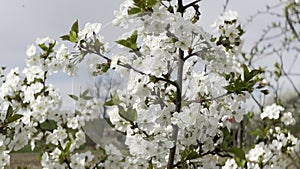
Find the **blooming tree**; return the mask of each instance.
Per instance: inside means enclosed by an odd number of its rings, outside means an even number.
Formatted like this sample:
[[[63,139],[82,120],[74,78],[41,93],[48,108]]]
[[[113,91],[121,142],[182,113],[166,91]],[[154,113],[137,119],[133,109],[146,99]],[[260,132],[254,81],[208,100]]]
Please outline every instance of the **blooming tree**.
[[[9,153],[30,144],[32,149],[43,143],[41,159],[42,168],[206,168],[286,168],[290,156],[295,156],[299,150],[300,141],[285,128],[295,123],[292,113],[284,111],[282,106],[274,104],[262,108],[259,114],[261,130],[256,130],[256,138],[253,146],[245,147],[241,144],[235,144],[236,137],[233,133],[237,125],[252,117],[254,113],[248,113],[245,102],[251,97],[253,92],[258,91],[267,94],[263,68],[255,68],[248,64],[250,59],[241,62],[242,36],[245,32],[234,11],[225,12],[215,23],[216,35],[211,35],[203,30],[197,23],[200,16],[200,0],[196,0],[186,4],[180,0],[125,0],[121,5],[112,24],[125,28],[129,27],[130,31],[122,35],[116,42],[120,48],[120,52],[116,54],[110,53],[110,46],[100,33],[101,23],[88,23],[80,31],[77,20],[72,26],[70,32],[60,38],[75,44],[72,50],[50,38],[37,39],[35,44],[30,46],[27,50],[26,68],[22,71],[17,68],[10,70],[7,75],[1,75],[3,80],[0,89],[1,108],[0,129],[0,167],[9,166]],[[75,110],[65,111],[61,110],[62,101],[60,93],[52,84],[48,84],[47,79],[56,72],[62,71],[71,76],[77,76],[78,64],[88,57],[93,58],[88,67],[90,76],[100,76],[114,71],[126,80],[126,87],[111,95],[110,99],[105,103],[90,96],[88,90],[77,95],[69,95],[76,102]],[[100,149],[102,157],[95,157],[90,151],[84,152],[75,151],[85,143],[85,134],[81,128],[88,122],[100,117],[102,105],[107,106],[107,120],[114,129],[124,134],[126,138],[125,143],[128,149],[124,152],[111,145],[106,145]],[[294,10],[299,10],[298,1],[285,2],[286,6],[293,5]]]

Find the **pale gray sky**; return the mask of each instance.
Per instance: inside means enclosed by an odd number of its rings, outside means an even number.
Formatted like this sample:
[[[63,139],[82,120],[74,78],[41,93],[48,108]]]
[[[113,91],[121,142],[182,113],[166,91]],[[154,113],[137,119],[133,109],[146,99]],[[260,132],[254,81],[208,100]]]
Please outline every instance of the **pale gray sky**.
[[[25,62],[25,51],[27,46],[35,42],[35,38],[49,36],[58,39],[58,37],[68,32],[71,25],[78,18],[81,28],[87,22],[99,22],[105,24],[110,22],[114,17],[113,12],[118,9],[122,0],[35,0],[0,0],[0,66],[6,65],[10,68],[17,66],[23,67]],[[235,10],[239,13],[240,19],[244,22],[250,15],[254,14],[257,10],[261,10],[265,8],[265,4],[272,4],[276,0],[230,0],[228,9]],[[211,31],[210,25],[222,11],[224,0],[203,0],[200,4],[202,14],[200,23],[206,31]],[[246,46],[257,40],[262,28],[266,25],[268,18],[260,17],[255,23],[248,25],[246,34],[244,38],[249,42]],[[52,82],[58,86],[62,92],[66,94],[71,93],[71,79],[61,74],[52,77]],[[103,30],[103,34],[108,41],[113,41],[117,36],[112,25],[108,25]],[[74,82],[79,85],[74,87],[77,92],[79,90],[79,86],[83,86],[88,83],[88,80],[74,79]],[[79,80],[81,83],[77,83]]]

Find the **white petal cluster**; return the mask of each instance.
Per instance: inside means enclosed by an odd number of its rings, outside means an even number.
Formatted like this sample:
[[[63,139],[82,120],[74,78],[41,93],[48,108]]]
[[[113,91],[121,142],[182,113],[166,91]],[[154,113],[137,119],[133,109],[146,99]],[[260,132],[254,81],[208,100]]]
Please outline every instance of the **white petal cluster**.
[[[224,167],[223,165],[222,168],[223,169],[240,169],[240,166],[239,168],[234,159],[230,159],[226,160]]]
[[[248,161],[248,167],[251,168],[259,168],[259,166],[263,166],[267,168],[286,168],[288,164],[288,162],[289,156],[294,155],[295,152],[297,152],[295,145],[297,145],[299,141],[298,139],[289,133],[284,133],[284,132],[281,128],[277,127],[274,128],[276,129],[271,129],[270,132],[270,137],[274,137],[273,138],[271,143],[267,143],[261,142],[260,143],[255,145],[255,147],[250,150],[246,155],[246,157]]]
[[[79,40],[87,39],[91,38],[94,34],[99,34],[100,30],[101,30],[102,24],[98,23],[86,23],[86,24],[82,30],[78,32],[78,36]]]
[[[225,12],[216,20],[212,26],[218,32],[220,36],[216,40],[218,45],[223,45],[226,49],[226,50],[231,52],[235,55],[238,54],[241,49],[242,43],[242,41],[240,37],[244,32],[244,31],[241,27],[241,25],[238,20],[238,15],[236,11],[232,11],[230,10]]]
[[[8,155],[8,151],[0,151],[0,160],[1,164],[0,162],[0,168],[3,169],[8,166],[10,165],[10,156]]]
[[[134,28],[137,30],[137,44],[140,45],[139,52],[136,56],[128,55],[114,55],[112,58],[111,67],[128,79],[127,88],[117,92],[122,103],[109,109],[108,114],[112,123],[116,129],[127,134],[125,144],[128,146],[130,154],[135,158],[140,160],[133,160],[129,157],[126,158],[126,164],[130,164],[137,167],[145,158],[145,165],[150,158],[155,166],[166,166],[166,160],[169,149],[174,146],[173,142],[171,138],[172,132],[172,125],[179,126],[178,140],[178,153],[186,148],[186,146],[196,146],[201,142],[203,152],[209,152],[214,150],[214,147],[222,142],[222,133],[220,128],[226,126],[231,128],[233,124],[242,120],[245,112],[242,105],[249,96],[231,94],[227,96],[227,91],[223,88],[230,83],[220,74],[231,72],[240,72],[239,68],[234,56],[210,41],[210,35],[204,31],[201,27],[183,19],[179,14],[173,14],[167,11],[165,7],[154,6],[152,13],[136,17],[137,16],[122,17],[121,15],[126,9],[126,16],[128,10],[132,5],[132,1],[125,1],[122,10],[118,14],[118,20],[114,21],[121,26],[126,26],[126,23],[133,22],[137,23]],[[176,112],[176,106],[170,100],[174,99],[174,93],[177,88],[173,85],[166,85],[166,83],[161,81],[152,81],[151,76],[157,78],[164,78],[167,74],[176,79],[178,60],[178,48],[186,52],[190,50],[195,54],[185,61],[183,69],[182,86],[183,103],[188,103],[182,107],[181,112]],[[137,119],[132,124],[119,115],[120,105],[125,112],[134,109],[137,113]],[[117,63],[129,64],[137,71],[131,70],[127,70]],[[204,98],[211,100],[207,106],[201,105],[201,102],[206,102]],[[132,32],[125,35],[120,39],[126,39],[131,36]],[[216,141],[216,137],[221,138]],[[144,138],[150,137],[151,139]]]
[[[89,162],[91,162],[94,156],[92,155],[90,151],[83,153],[77,153],[71,156],[71,160],[70,167],[73,169],[80,169],[85,168],[86,164]]]
[[[77,48],[80,49],[85,48],[83,49],[89,51],[87,52],[92,52],[88,50],[90,46],[97,46],[97,51],[96,52],[104,53],[109,51],[109,44],[104,42],[104,38],[100,33],[102,25],[101,23],[88,23],[90,22],[86,23],[83,29],[78,32],[77,36]],[[84,56],[80,55],[76,57],[82,57],[78,60],[82,60]],[[94,50],[93,52],[95,52]]]
[[[284,109],[282,106],[280,106],[275,104],[271,104],[273,105],[266,106],[260,116],[261,119],[267,118],[272,119],[278,119],[280,116],[280,112],[285,110]]]
[[[99,100],[89,100],[84,103],[84,108],[79,106],[75,107],[81,111],[81,114],[75,113],[71,111],[61,111],[62,102],[61,93],[52,85],[45,81],[51,74],[60,71],[64,71],[71,75],[75,75],[77,67],[72,61],[73,57],[65,45],[62,44],[56,49],[56,42],[48,37],[36,40],[36,45],[29,46],[26,52],[27,58],[26,67],[20,72],[18,68],[12,69],[6,76],[0,88],[1,116],[0,121],[2,125],[9,118],[14,122],[8,123],[6,130],[11,133],[15,133],[14,135],[7,137],[1,135],[0,140],[0,156],[1,160],[0,165],[0,169],[9,164],[9,158],[8,153],[13,150],[17,151],[30,143],[32,150],[36,147],[36,142],[42,142],[44,144],[56,147],[55,149],[45,152],[42,157],[42,166],[45,168],[65,168],[67,164],[60,164],[59,159],[62,154],[62,149],[57,148],[58,147],[65,149],[68,147],[69,154],[70,153],[85,143],[85,133],[80,129],[85,122],[99,117]],[[89,154],[75,154],[72,158],[73,162],[72,165],[76,166],[75,161],[80,163],[79,158],[88,157],[84,162],[84,166],[91,161],[92,156]],[[77,126],[72,125],[68,125],[72,119],[76,119]],[[72,134],[66,126],[68,126],[74,131]],[[10,117],[8,117],[7,111],[11,113]]]

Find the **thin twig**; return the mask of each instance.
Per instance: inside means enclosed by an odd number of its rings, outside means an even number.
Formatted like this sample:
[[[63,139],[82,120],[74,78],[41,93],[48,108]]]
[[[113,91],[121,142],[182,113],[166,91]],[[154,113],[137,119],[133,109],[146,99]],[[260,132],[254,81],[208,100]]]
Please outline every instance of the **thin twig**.
[[[275,52],[280,59],[281,65],[281,70],[283,74],[284,75],[285,75],[288,80],[291,84],[298,96],[300,96],[300,93],[292,80],[286,72],[283,65],[284,64],[283,61],[282,54],[278,54],[280,53],[277,51],[275,51]]]
[[[229,0],[226,0],[224,5],[223,8],[223,14],[225,12],[228,6],[229,2]]]

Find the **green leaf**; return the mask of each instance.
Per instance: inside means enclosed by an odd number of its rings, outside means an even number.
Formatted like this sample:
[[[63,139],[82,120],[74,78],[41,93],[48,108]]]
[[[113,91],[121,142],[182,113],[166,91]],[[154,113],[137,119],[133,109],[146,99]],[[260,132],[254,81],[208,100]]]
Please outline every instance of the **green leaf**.
[[[78,97],[75,95],[69,94],[69,98],[70,96],[73,100],[78,101]]]
[[[235,93],[235,87],[231,85],[227,86],[224,88],[230,93]]]
[[[146,7],[149,8],[150,8],[156,5],[157,1],[155,0],[147,0],[146,3]]]
[[[12,116],[13,112],[14,112],[12,107],[10,104],[7,110],[6,117],[6,119]]]
[[[67,40],[68,42],[70,40],[70,36],[68,35],[64,35],[60,37],[63,41]]]
[[[243,69],[244,73],[244,79],[246,82],[250,80],[252,78],[249,71],[248,67],[244,64],[242,64]]]
[[[120,104],[121,102],[117,93],[116,93],[112,96],[111,100],[108,101],[104,104],[107,106],[111,106]]]
[[[49,131],[53,130],[57,128],[57,125],[55,121],[53,120],[46,120],[45,122],[41,123],[39,127],[43,130],[48,131]]]
[[[143,0],[132,0],[134,1],[134,5],[143,9],[145,8],[145,2],[147,1]]]
[[[45,44],[40,44],[38,45],[43,51],[47,51],[48,49]]]
[[[250,111],[247,113],[247,117],[250,119],[254,117],[255,113]]]
[[[245,159],[241,159],[237,157],[234,158],[236,163],[237,163],[237,165],[243,168],[245,167],[246,161]]]
[[[81,95],[80,93],[80,98],[86,97],[89,92],[89,90],[87,88]]]
[[[278,79],[281,75],[281,71],[275,70],[274,73]]]
[[[128,10],[128,15],[133,15],[141,12],[141,9],[137,7],[133,7],[129,9]]]
[[[48,52],[51,53],[54,51],[55,50],[53,50],[56,44],[56,41],[53,42],[55,43],[50,43],[49,45]]]
[[[69,34],[70,37],[69,38],[70,42],[75,42],[73,43],[77,42],[77,33],[76,32],[72,30],[71,32],[70,30],[70,36]]]
[[[189,168],[187,164],[187,161],[190,160],[196,159],[200,157],[200,155],[196,152],[194,150],[186,149],[180,152],[181,158],[182,167],[183,169],[187,169]]]
[[[237,157],[243,160],[247,159],[245,158],[245,154],[243,150],[241,148],[235,147],[233,147],[227,150],[232,153]]]
[[[66,146],[64,150],[65,153],[68,153],[70,150],[70,146],[71,148],[72,141],[69,141]]]
[[[135,109],[129,108],[126,112],[125,110],[122,106],[118,106],[119,110],[119,115],[126,120],[132,122],[136,120],[137,118],[137,111]]]
[[[148,166],[147,169],[153,169],[153,165],[152,161],[150,161]]]
[[[231,134],[229,130],[228,131],[227,127],[223,128],[220,130],[224,133],[223,134],[224,139],[221,145],[221,148],[226,149],[227,149],[230,144],[231,146],[232,141],[233,143],[234,138]]]
[[[114,123],[113,125],[109,117],[104,117],[104,119],[110,127],[114,128],[115,127]]]
[[[130,42],[126,41],[128,40],[121,39],[121,40],[116,41],[117,43],[128,48],[130,48],[131,45]]]
[[[133,31],[135,32],[131,35],[130,40],[131,43],[136,43],[137,39],[137,35],[138,37],[137,32],[138,31]]]
[[[260,136],[258,137],[263,136],[263,132],[259,129],[257,129],[252,131],[251,130],[250,135],[258,136]]]
[[[200,156],[197,152],[193,151],[189,152],[190,153],[186,156],[186,160],[191,160],[199,158]]]
[[[73,24],[71,28],[71,31],[73,31],[77,34],[79,31],[78,20],[76,20]]]
[[[107,72],[109,70],[110,66],[107,64],[105,64],[102,68],[102,72]]]
[[[277,62],[274,64],[275,68],[280,69],[281,69],[280,64]]]
[[[11,116],[6,119],[7,122],[10,123],[18,120],[24,116],[20,114],[15,114]]]
[[[138,51],[137,44],[137,38],[138,36],[137,31],[134,31],[132,35],[126,39],[122,39],[115,42],[117,43],[128,48],[132,50],[133,52]]]

